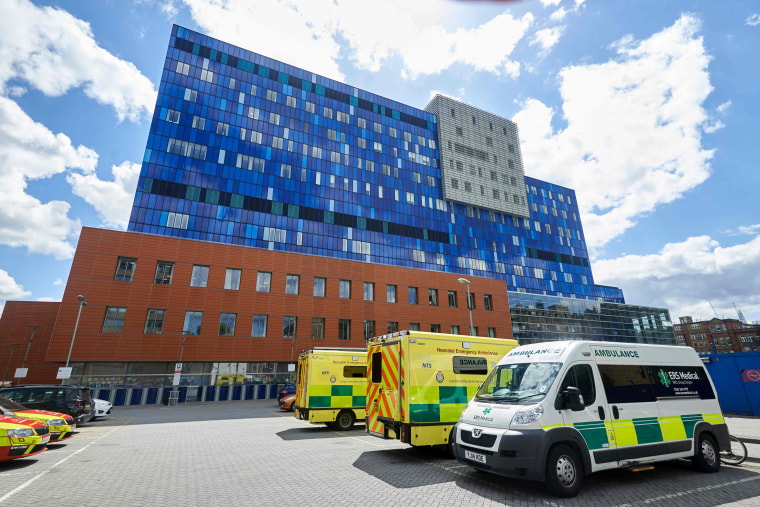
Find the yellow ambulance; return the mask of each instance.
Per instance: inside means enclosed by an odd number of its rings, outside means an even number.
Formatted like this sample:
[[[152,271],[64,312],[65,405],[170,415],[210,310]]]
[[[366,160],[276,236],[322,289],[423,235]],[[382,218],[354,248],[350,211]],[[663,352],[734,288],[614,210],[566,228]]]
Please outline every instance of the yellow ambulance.
[[[296,396],[294,412],[295,417],[316,424],[325,424],[329,427],[344,431],[352,429],[356,420],[363,421],[366,415],[366,350],[362,348],[323,348],[317,347],[300,354],[298,359]]]
[[[388,439],[397,439],[414,446],[447,445],[451,448],[453,429],[463,410],[493,367],[512,349],[519,345],[516,340],[414,331],[403,331],[373,338],[368,342],[367,355],[368,378],[367,387],[367,416],[366,431],[375,436]]]

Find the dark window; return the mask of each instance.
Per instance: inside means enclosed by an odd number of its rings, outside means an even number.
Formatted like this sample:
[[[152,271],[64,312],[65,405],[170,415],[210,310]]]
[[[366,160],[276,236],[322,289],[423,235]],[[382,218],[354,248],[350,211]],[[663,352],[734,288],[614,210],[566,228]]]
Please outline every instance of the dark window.
[[[121,333],[126,313],[126,307],[107,307],[102,330],[103,333]]]
[[[453,356],[453,370],[455,374],[468,374],[487,375],[489,370],[489,363],[486,358],[466,356]]]
[[[148,310],[144,332],[146,334],[162,334],[162,330],[164,321],[165,314],[165,310],[161,309],[148,309]]]
[[[366,366],[360,366],[348,365],[343,367],[343,376],[346,378],[366,378],[367,370]]]
[[[397,332],[398,330],[398,322],[394,321],[388,321],[387,324],[387,332],[388,334]]]
[[[471,310],[476,308],[475,305],[475,294],[474,294],[470,292],[467,295],[468,310],[469,309]]]
[[[369,340],[375,336],[375,321],[371,320],[366,320],[363,322],[364,332],[364,336],[365,340]]]
[[[283,338],[296,338],[296,326],[297,318],[294,316],[285,316],[283,319]]]
[[[595,401],[596,395],[595,391],[593,373],[590,365],[584,364],[573,366],[567,373],[560,387],[560,393],[569,386],[577,387],[580,391],[585,405],[590,407]]]
[[[487,332],[488,330],[488,336],[491,337],[496,337],[496,331],[494,327],[488,327]]]
[[[120,257],[118,260],[117,267],[115,275],[114,280],[123,281],[133,281],[134,272],[136,267],[136,259],[130,258]]]
[[[456,292],[454,291],[449,290],[448,293],[448,303],[449,307],[454,308],[458,307],[457,306],[457,299]]]
[[[409,304],[415,305],[418,304],[418,291],[417,287],[408,287],[408,292]]]
[[[338,340],[350,340],[350,319],[339,319],[339,331]]]
[[[440,324],[431,324],[431,332],[438,333],[440,333]]]
[[[493,310],[492,303],[492,299],[491,295],[485,294],[484,295],[484,307],[486,311],[491,311]]]
[[[432,306],[438,306],[438,293],[437,289],[429,289],[429,305]]]
[[[155,276],[154,281],[155,284],[163,284],[167,285],[171,283],[173,271],[174,263],[161,261],[158,261],[157,264]]]
[[[654,381],[643,366],[625,365],[600,365],[598,366],[603,383],[607,400],[609,404],[652,402],[656,401],[654,386]]]
[[[312,317],[312,328],[311,335],[312,339],[324,339],[325,318]]]
[[[410,323],[409,328],[412,331],[419,331],[420,329],[420,324],[418,323]]]
[[[236,313],[221,313],[220,317],[219,330],[219,336],[234,336],[236,319]]]
[[[371,369],[372,367],[371,375],[371,379],[372,383],[378,384],[382,382],[382,352],[376,352],[372,354],[372,362]]]

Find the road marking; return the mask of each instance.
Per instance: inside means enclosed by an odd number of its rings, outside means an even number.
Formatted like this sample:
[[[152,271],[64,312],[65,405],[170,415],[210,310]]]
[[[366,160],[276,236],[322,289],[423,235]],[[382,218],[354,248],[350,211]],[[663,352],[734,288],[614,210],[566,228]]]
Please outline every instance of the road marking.
[[[85,447],[73,452],[67,456],[52,465],[50,469],[44,471],[33,477],[0,498],[0,503],[4,502],[36,481],[46,475],[49,471],[63,463],[75,455],[85,450],[92,445],[96,443],[96,441],[88,443]],[[128,424],[134,420],[134,418],[130,418],[122,425],[118,426],[99,437],[98,439],[106,437],[121,427]]]
[[[641,500],[636,502],[636,504],[646,503],[650,503],[662,500],[671,499],[691,494],[724,488],[730,486],[746,483],[752,481],[760,480],[760,476],[753,476],[755,477],[750,477],[713,485],[700,487],[682,491],[680,491],[660,496]],[[635,505],[633,504],[624,504],[620,507]]]

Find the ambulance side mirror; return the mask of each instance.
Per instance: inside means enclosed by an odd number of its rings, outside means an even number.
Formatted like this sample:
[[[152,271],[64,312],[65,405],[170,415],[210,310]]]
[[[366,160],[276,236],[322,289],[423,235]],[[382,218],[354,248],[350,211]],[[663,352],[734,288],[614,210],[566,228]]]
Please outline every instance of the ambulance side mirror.
[[[559,394],[555,402],[555,409],[559,410],[566,409],[573,411],[580,411],[585,408],[584,401],[579,389],[577,387],[569,386]]]

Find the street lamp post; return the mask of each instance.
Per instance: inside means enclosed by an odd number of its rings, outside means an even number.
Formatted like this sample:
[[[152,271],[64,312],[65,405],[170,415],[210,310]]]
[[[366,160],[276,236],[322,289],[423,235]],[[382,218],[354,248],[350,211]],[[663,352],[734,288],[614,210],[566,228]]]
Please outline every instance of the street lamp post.
[[[30,325],[27,327],[31,329],[31,335],[25,355],[22,364],[21,368],[24,368],[32,343],[34,335],[39,328],[41,326],[34,325]],[[20,384],[20,377],[17,381],[17,384]]]
[[[473,336],[473,330],[474,330],[472,318],[472,310],[470,302],[471,297],[469,288],[470,282],[468,279],[463,278],[459,278],[457,281],[458,283],[466,285],[467,291],[467,303],[469,314],[470,326],[470,330],[469,334]]]
[[[7,377],[8,370],[12,360],[13,355],[14,355],[16,344],[12,344],[11,347],[11,352],[9,358],[3,377],[3,384],[4,384]]]
[[[179,364],[182,365],[182,360],[186,337],[191,334],[192,334],[192,331],[184,330],[183,329],[182,334],[183,338],[182,339],[181,348],[179,358]],[[182,370],[180,370],[178,379],[177,380],[177,386],[181,385],[181,378]],[[184,369],[183,367],[180,368]]]
[[[87,305],[84,295],[78,295],[76,300],[80,301],[79,309],[78,314],[73,333],[69,351],[67,358],[66,364],[66,368],[68,368],[75,340],[79,322],[81,316],[82,308]],[[62,384],[65,383],[66,379],[62,379]]]

